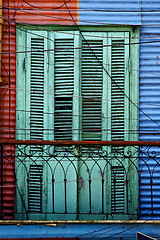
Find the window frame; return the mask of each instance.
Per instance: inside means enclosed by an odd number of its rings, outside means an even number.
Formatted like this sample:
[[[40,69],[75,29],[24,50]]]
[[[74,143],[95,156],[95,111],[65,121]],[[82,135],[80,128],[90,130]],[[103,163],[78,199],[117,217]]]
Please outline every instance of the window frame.
[[[129,104],[129,108],[130,119],[128,128],[134,131],[138,130],[138,110],[135,105],[138,106],[139,98],[139,43],[138,45],[139,39],[139,27],[125,26],[118,26],[120,27],[114,26],[79,26],[79,28],[83,33],[92,31],[97,32],[121,32],[128,31],[130,36],[129,50],[130,52],[130,60],[128,63],[129,75],[130,73],[129,91],[128,93],[129,97],[128,101],[134,102],[136,104]],[[19,38],[26,40],[25,36],[27,32],[37,31],[42,31],[42,29],[36,30],[39,28],[33,26],[31,27],[26,27],[19,24],[17,31],[17,75],[16,73],[17,78],[16,83],[17,81],[17,89],[23,89],[23,81],[20,79],[24,78],[27,70],[27,64],[29,64],[29,59],[25,59],[25,52],[21,53],[19,52],[24,51],[24,47],[21,46],[23,41]],[[48,31],[45,37],[53,38],[53,31],[73,31],[77,31],[74,26],[43,26],[43,31]],[[47,74],[44,79],[52,79],[54,72],[52,64],[52,59],[51,55],[46,52],[45,54],[46,56],[45,64],[48,64],[47,69]],[[24,109],[25,105],[27,106],[27,104],[21,101],[21,96],[24,92],[17,91],[17,104],[20,109]],[[79,72],[80,70],[80,66],[75,70],[79,70],[73,74],[77,75],[76,76],[76,80],[75,85],[76,83],[77,88],[80,88],[79,84],[80,82],[80,76]],[[49,99],[45,101],[53,102],[48,106],[49,112],[54,113],[54,101],[53,96]],[[75,117],[73,124],[73,129],[79,129],[81,124],[81,120]],[[21,118],[20,117],[18,112],[16,118],[17,119],[16,124],[16,129],[22,128],[22,126],[25,123],[17,120]],[[134,141],[138,140],[138,134],[130,134],[127,140],[130,141]],[[75,130],[72,136],[72,140],[81,140]],[[50,117],[49,122],[51,122],[50,126],[46,125],[46,129],[52,129],[51,125],[54,125],[53,118]],[[77,50],[75,50],[76,54],[79,58],[80,53],[78,49],[79,47],[78,38],[76,41],[77,46]],[[54,83],[50,81],[49,82],[47,87],[46,85],[46,89],[50,89],[54,87]],[[49,48],[51,49],[55,48],[53,42],[49,41]],[[73,105],[73,115],[77,115],[77,111]],[[50,133],[50,137],[43,140],[54,140]],[[78,66],[79,62],[75,60],[74,64]],[[21,139],[18,133],[16,136],[17,139]],[[23,141],[26,133],[23,133]],[[25,65],[25,72],[23,69],[24,67],[21,65]],[[79,90],[77,90],[77,94],[79,95]],[[79,107],[79,111],[81,111],[81,107]],[[80,104],[77,99],[77,104]]]
[[[130,72],[130,78],[129,97],[138,107],[139,93],[138,87],[139,73],[139,27],[134,28],[130,26],[110,26],[112,27],[104,26],[80,26],[79,29],[85,33],[93,31],[96,32],[121,32],[128,31],[130,35],[130,60],[128,63],[128,68]],[[28,100],[22,102],[22,94],[24,94],[23,88],[24,86],[22,79],[26,79],[27,74],[27,65],[30,61],[29,59],[25,59],[26,55],[24,51],[23,43],[22,39],[26,40],[25,36],[27,31],[38,31],[36,27],[26,27],[19,25],[17,32],[17,96],[17,105],[18,109],[26,109],[27,103]],[[20,140],[29,139],[27,138],[28,132],[26,131],[22,132],[19,136],[19,129],[23,129],[24,124],[27,130],[27,125],[25,122],[26,118],[28,122],[29,117],[27,114],[25,118],[21,117],[21,111],[16,113],[16,126],[17,132],[16,138]],[[130,124],[129,128],[136,132],[138,129],[138,109],[133,104],[129,104],[129,117],[130,119],[129,124]],[[77,31],[76,27],[72,26],[43,26],[43,31],[48,30],[46,37],[52,38],[53,31]],[[45,77],[47,79],[52,79],[53,69],[53,65],[51,56],[46,51],[45,56],[46,56],[45,63],[47,64],[46,68],[47,74]],[[137,196],[134,196],[134,201],[129,201],[129,209],[134,209],[133,214],[137,214],[138,204],[138,193]],[[52,113],[54,106],[54,96],[52,94],[45,99],[53,104],[47,106],[47,110]],[[53,117],[49,117],[46,121],[46,129],[53,129],[54,123]],[[81,122],[80,118],[77,118],[77,120],[73,121],[73,129],[79,129]],[[138,140],[138,134],[130,134],[128,140],[129,141],[134,141]],[[129,189],[133,188],[131,190],[137,192],[138,183],[137,186],[130,181],[129,185]],[[49,89],[53,87],[53,81],[45,82],[45,89]],[[77,77],[76,84],[79,86],[80,81],[79,78],[80,75],[78,70],[76,73]],[[81,140],[78,132],[72,140]],[[79,59],[80,55],[78,49],[79,45],[77,40],[77,49],[76,53]],[[72,111],[74,115],[78,115],[76,108]],[[118,215],[113,218],[123,219],[123,216]],[[50,49],[54,48],[53,42],[50,42]],[[52,135],[50,137],[43,140],[53,140]],[[107,209],[110,209],[111,204],[110,202]],[[79,87],[77,87],[77,94],[79,95],[78,90],[79,92]],[[110,188],[106,190],[109,195]],[[78,98],[76,102],[80,105]],[[132,197],[132,192],[128,194]],[[137,177],[134,179],[138,182]],[[42,31],[41,27],[39,31]],[[78,65],[79,63],[75,61]],[[22,183],[23,186],[23,180]]]

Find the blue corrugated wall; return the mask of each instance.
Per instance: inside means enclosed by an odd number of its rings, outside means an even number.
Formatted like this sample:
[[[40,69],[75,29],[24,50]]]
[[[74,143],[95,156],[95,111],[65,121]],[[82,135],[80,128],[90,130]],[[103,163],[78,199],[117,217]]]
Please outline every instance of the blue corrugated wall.
[[[155,0],[153,1],[143,0],[141,4],[142,8],[142,25],[140,29],[140,35],[141,39],[140,52],[139,56],[140,58],[139,90],[139,97],[140,107],[150,118],[150,119],[140,112],[139,115],[139,139],[146,141],[150,140],[159,141],[160,139],[160,12],[156,11],[160,8],[160,2]],[[160,149],[155,147],[153,150],[147,149],[146,148],[146,152],[150,154],[150,158],[146,157],[146,159],[141,160],[139,166],[140,171],[146,171],[146,173],[140,174],[140,178],[141,182],[140,187],[140,215],[142,219],[160,219],[160,168],[159,164],[160,160],[158,154],[160,154]],[[148,162],[148,169],[144,169],[143,166],[144,162]],[[151,42],[152,41],[156,41],[152,43],[144,43],[147,42]]]
[[[79,0],[79,23],[82,24],[94,24],[92,25],[101,24],[120,24],[137,25],[141,24],[141,20],[139,10],[139,6],[138,1],[132,0],[127,1],[123,0],[108,0],[110,1],[102,0],[97,1],[95,0],[86,0],[88,1],[83,0]]]
[[[79,24],[86,25],[120,24],[125,25],[140,25],[140,36],[139,65],[139,106],[142,111],[139,111],[139,140],[146,141],[153,140],[155,141],[160,140],[160,1],[158,0],[113,0],[105,1],[107,0],[79,0]],[[159,164],[160,160],[155,154],[159,153],[159,148],[152,148],[152,150],[148,149],[145,149],[146,153],[146,158],[139,161],[140,189],[140,218],[155,219],[160,219],[160,178],[159,173],[160,169]],[[144,163],[148,163],[148,168],[144,167]],[[157,162],[157,166],[155,168],[155,162]],[[151,157],[147,157],[148,153]]]

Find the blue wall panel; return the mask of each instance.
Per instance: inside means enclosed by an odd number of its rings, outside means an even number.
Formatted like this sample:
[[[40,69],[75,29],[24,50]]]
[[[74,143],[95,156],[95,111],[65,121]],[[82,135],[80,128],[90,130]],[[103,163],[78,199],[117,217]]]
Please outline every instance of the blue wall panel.
[[[131,0],[127,1],[123,0],[120,1],[116,0],[110,1],[102,0],[98,1],[94,0],[79,0],[79,24],[95,24],[93,25],[100,24],[124,24],[137,25],[141,24],[141,20],[139,10],[139,6],[138,1]]]
[[[140,68],[139,91],[140,94],[139,98],[140,104],[140,109],[148,115],[148,117],[141,112],[140,111],[139,118],[139,139],[146,141],[151,140],[156,141],[160,141],[160,12],[152,12],[151,9],[158,10],[160,6],[157,5],[157,1],[155,0],[150,3],[146,0],[143,0],[142,5],[142,10],[148,9],[150,11],[142,13],[142,24],[140,34],[141,39],[140,52]],[[160,154],[160,149],[155,147],[151,149],[146,149],[147,153],[146,158],[141,159],[139,164],[140,176],[141,183],[140,186],[140,219],[160,219]],[[143,169],[144,162],[148,163],[148,169]],[[152,42],[150,43],[144,43],[146,42]],[[148,153],[150,155],[147,157]]]
[[[115,0],[111,1],[103,0],[79,0],[79,18],[80,24],[117,24],[140,25],[140,36],[139,65],[139,106],[141,110],[139,113],[139,140],[150,141],[148,140],[160,141],[160,0],[131,0],[127,1],[123,0]],[[140,173],[141,186],[140,187],[140,218],[155,219],[160,219],[160,169],[159,165],[160,161],[159,156],[160,152],[158,148],[154,148],[150,149],[146,149],[147,153],[146,157],[143,157],[139,163],[139,170],[146,173]],[[147,162],[148,168],[144,168],[144,162]],[[154,167],[155,163],[158,166]],[[150,157],[147,157],[148,153]]]
[[[52,223],[54,224],[28,225],[0,225],[0,239],[3,238],[34,238],[32,239],[41,238],[72,238],[77,237],[81,240],[81,239],[86,240],[92,239],[97,240],[106,239],[111,240],[109,239],[116,240],[121,239],[126,240],[130,239],[131,240],[136,240],[136,232],[139,231],[143,233],[152,237],[159,238],[160,234],[160,229],[158,223],[149,223],[145,224],[142,220],[142,222],[125,223],[103,223],[103,222],[96,224],[97,223],[75,224],[58,224]]]

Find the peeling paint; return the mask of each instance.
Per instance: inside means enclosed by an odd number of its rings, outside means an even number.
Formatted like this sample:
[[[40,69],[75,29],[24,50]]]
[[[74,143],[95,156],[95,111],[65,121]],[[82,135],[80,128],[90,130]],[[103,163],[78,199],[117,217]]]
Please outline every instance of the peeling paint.
[[[81,176],[79,174],[78,178],[79,182],[79,192],[82,188],[85,189],[85,182]]]

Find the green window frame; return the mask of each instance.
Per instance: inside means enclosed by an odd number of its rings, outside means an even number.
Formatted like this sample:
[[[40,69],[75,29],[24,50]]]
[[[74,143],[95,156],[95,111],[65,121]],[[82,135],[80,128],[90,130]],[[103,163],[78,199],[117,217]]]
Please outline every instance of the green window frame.
[[[20,27],[17,31],[17,91],[16,138],[20,140],[73,140],[132,141],[137,140],[138,136],[134,133],[138,128],[138,111],[134,104],[138,104],[138,43],[139,29],[137,28],[133,31],[132,27],[114,27],[110,28],[106,27],[89,28],[81,27],[81,33],[73,28],[55,29],[37,30]],[[130,184],[130,201],[129,210],[130,214],[136,215],[138,207],[137,178],[135,177]],[[113,214],[112,211],[111,181],[109,181],[106,188],[107,196],[108,196],[106,210],[109,219],[124,219],[128,218],[127,213]],[[49,204],[50,189],[46,187],[43,191],[49,196],[45,199],[41,194],[39,198],[41,208],[46,210],[51,211],[50,202]],[[124,183],[123,174],[124,169],[116,167],[116,161],[112,163],[113,168],[108,170],[108,175],[111,179],[113,174],[120,174]],[[20,186],[27,182],[25,172],[17,177]],[[30,219],[46,219],[45,214],[30,214]],[[43,181],[48,182],[44,175],[45,169],[41,169],[41,163],[37,159],[37,165],[40,170]],[[18,211],[23,212],[24,208],[20,197],[17,197],[18,205]],[[32,171],[38,171],[32,165],[28,164],[27,168],[30,173],[33,186]],[[86,206],[83,197],[84,192],[81,196],[81,205]],[[26,200],[32,190],[32,183],[31,188],[26,194]],[[28,207],[28,211],[32,210],[32,201]],[[124,199],[124,212],[126,203],[127,199]],[[25,218],[23,214],[16,217]],[[91,215],[87,219],[95,219]],[[130,129],[133,133],[127,134]],[[38,148],[32,147],[37,152]],[[71,218],[66,215],[66,220]],[[123,193],[126,189],[123,185]],[[82,211],[87,209],[82,207]],[[83,219],[82,215],[78,219]]]

